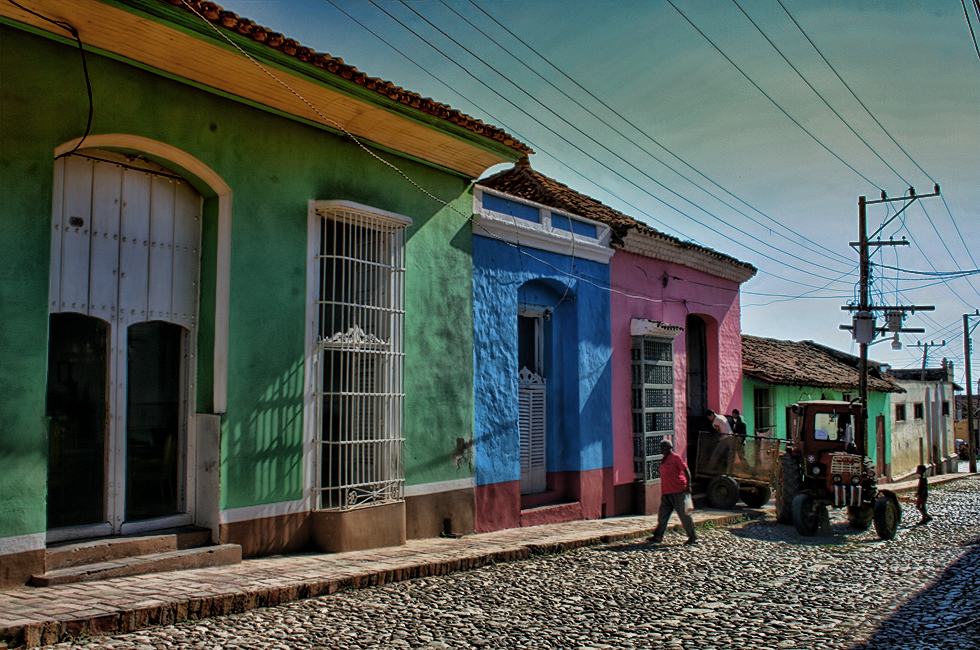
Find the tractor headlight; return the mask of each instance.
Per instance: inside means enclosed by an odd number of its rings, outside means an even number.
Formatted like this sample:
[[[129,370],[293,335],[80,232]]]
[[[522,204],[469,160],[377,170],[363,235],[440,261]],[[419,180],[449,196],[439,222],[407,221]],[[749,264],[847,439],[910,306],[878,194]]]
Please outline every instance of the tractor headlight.
[[[859,484],[860,480],[860,476],[855,475],[851,477],[851,482],[854,486],[855,485]]]
[[[816,466],[813,466],[811,470],[812,474],[816,476],[820,474],[820,467],[815,465]]]
[[[841,483],[843,479],[840,475],[835,474],[833,477],[833,481],[836,485]]]

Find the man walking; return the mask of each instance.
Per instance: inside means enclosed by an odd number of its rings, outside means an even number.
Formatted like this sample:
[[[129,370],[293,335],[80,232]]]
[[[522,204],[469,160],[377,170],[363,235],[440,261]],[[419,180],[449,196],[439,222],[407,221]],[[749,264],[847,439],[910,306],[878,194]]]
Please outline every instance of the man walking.
[[[661,443],[661,451],[663,458],[661,462],[660,471],[662,493],[661,502],[658,513],[658,523],[653,536],[648,540],[654,543],[661,544],[672,512],[676,511],[688,536],[685,545],[692,545],[696,543],[696,537],[693,520],[690,514],[686,512],[684,504],[685,496],[691,493],[691,475],[688,467],[681,457],[672,451],[672,444],[666,440]]]

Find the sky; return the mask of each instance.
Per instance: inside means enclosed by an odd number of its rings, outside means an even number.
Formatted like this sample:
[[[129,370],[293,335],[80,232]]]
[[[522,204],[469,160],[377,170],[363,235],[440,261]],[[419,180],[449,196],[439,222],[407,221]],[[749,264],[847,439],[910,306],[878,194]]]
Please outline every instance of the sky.
[[[376,76],[500,127],[532,147],[531,167],[663,232],[719,251],[756,266],[760,272],[742,286],[742,333],[816,342],[858,355],[858,346],[840,326],[852,317],[840,307],[858,299],[858,254],[848,243],[858,240],[858,198],[932,193],[938,182],[942,196],[918,200],[892,220],[904,202],[868,206],[869,235],[882,227],[880,239],[906,239],[910,245],[874,247],[872,297],[874,305],[936,306],[907,317],[904,328],[925,328],[925,334],[901,334],[902,351],[883,337],[869,348],[869,357],[897,368],[921,367],[926,343],[928,367],[938,367],[945,356],[954,362],[957,381],[964,386],[964,316],[980,309],[980,274],[962,274],[980,268],[980,18],[973,0],[858,2],[773,0],[567,1],[223,0],[220,6]],[[973,359],[973,379],[980,379],[980,358]]]

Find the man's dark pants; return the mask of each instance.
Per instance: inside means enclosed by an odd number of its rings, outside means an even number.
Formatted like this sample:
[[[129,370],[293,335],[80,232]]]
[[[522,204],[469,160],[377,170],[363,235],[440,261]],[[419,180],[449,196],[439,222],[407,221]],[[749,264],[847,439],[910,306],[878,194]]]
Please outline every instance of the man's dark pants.
[[[695,529],[693,520],[691,516],[685,513],[684,503],[685,491],[671,494],[662,494],[661,501],[658,513],[658,524],[654,534],[654,539],[662,539],[667,527],[672,513],[676,511],[687,534],[689,539],[695,538]]]

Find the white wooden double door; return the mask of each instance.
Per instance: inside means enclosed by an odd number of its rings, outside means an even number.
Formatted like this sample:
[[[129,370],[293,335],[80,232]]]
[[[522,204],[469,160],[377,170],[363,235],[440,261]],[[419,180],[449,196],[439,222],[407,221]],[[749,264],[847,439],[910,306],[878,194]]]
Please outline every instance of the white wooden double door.
[[[48,537],[52,539],[119,533],[188,523],[186,492],[189,419],[194,409],[192,382],[198,307],[202,198],[186,180],[147,160],[110,152],[89,151],[57,159],[52,227],[48,385],[49,446]]]

